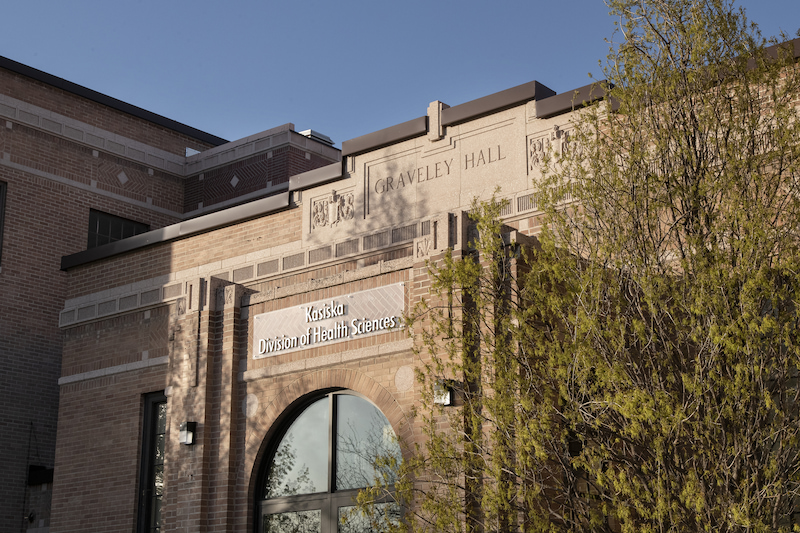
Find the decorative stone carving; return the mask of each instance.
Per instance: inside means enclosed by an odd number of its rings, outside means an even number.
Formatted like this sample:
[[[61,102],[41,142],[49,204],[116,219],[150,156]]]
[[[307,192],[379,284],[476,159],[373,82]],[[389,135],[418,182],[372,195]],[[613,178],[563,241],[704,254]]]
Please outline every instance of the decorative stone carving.
[[[327,225],[328,215],[328,204],[326,200],[314,202],[312,213],[312,223],[314,229]]]
[[[430,255],[431,251],[433,247],[432,239],[429,237],[423,237],[416,240],[416,258],[424,258]]]
[[[560,126],[554,126],[554,130],[551,134],[551,139],[555,145],[559,153],[564,154],[568,153],[570,150],[574,149],[575,145],[574,136],[570,130],[563,130],[558,127]]]
[[[552,131],[542,134],[538,136],[529,138],[528,143],[529,170],[533,170],[539,168],[543,165],[545,154],[553,150],[553,155],[564,154],[575,149],[575,144],[573,136],[570,130],[561,129],[559,125],[555,125]]]
[[[413,389],[415,379],[413,367],[407,366],[402,366],[395,372],[395,385],[398,391],[403,392],[408,391]]]
[[[413,253],[415,259],[426,259],[433,255],[442,253],[449,248],[454,246],[457,241],[464,240],[457,236],[458,228],[457,221],[459,217],[455,216],[451,213],[442,213],[433,218],[429,222],[429,234],[414,239],[413,244]]]
[[[344,221],[353,219],[355,214],[354,203],[354,195],[352,192],[339,195],[334,189],[330,196],[314,202],[312,208],[312,230],[325,226],[335,227],[340,223]]]
[[[549,151],[550,147],[550,141],[549,137],[529,138],[529,169],[533,170],[542,166],[545,153]]]

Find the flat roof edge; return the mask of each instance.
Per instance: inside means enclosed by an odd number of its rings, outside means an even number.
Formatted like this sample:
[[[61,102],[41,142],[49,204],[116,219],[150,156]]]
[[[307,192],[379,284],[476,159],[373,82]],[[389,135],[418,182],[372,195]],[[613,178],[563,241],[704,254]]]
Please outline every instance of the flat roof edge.
[[[343,157],[375,149],[408,139],[426,134],[428,127],[427,122],[429,117],[423,116],[412,120],[346,141],[342,142],[342,155]]]
[[[451,107],[442,110],[442,125],[447,126],[454,125],[533,100],[538,101],[553,96],[556,92],[535,80],[530,82],[461,104]]]
[[[536,106],[536,118],[548,118],[571,111],[574,109],[595,101],[606,98],[606,92],[607,80],[600,80],[571,91],[548,97],[537,101]],[[796,59],[800,58],[800,37],[792,40],[765,47],[764,52],[767,58],[776,59],[780,50],[787,50]],[[753,69],[755,65],[755,59],[748,59],[748,66]],[[619,102],[615,100],[611,103],[613,111],[618,108]]]
[[[605,85],[607,80],[602,80],[585,86],[540,100],[536,102],[536,118],[548,118],[568,112],[587,104],[604,98],[606,94]]]
[[[338,162],[322,167],[321,167],[296,175],[290,177],[289,182],[289,191],[295,191],[302,190],[323,184],[343,177],[343,162]]]
[[[0,55],[0,67],[16,73],[106,106],[201,141],[217,146],[227,143],[227,140],[128,103],[90,89],[64,79],[4,57]]]
[[[769,57],[775,58],[778,57],[778,50],[783,49],[789,49],[793,53],[793,57],[796,59],[800,58],[800,38],[796,38],[791,40],[766,47],[765,51]]]
[[[555,95],[555,91],[536,81],[533,81],[442,110],[442,125],[447,126],[453,125],[493,113],[532,100],[539,100]],[[428,133],[428,116],[424,116],[343,142],[342,147],[342,156],[344,157],[376,149]]]
[[[800,38],[795,38],[795,39],[765,47],[764,50],[766,57],[773,60],[779,58],[779,51],[784,50],[790,52],[794,60],[800,59]],[[748,68],[755,68],[756,63],[755,59],[748,59]]]
[[[289,206],[290,191],[286,191],[279,194],[181,222],[95,248],[82,251],[61,258],[61,270],[66,270],[92,262],[157,244],[202,233],[282,210]]]

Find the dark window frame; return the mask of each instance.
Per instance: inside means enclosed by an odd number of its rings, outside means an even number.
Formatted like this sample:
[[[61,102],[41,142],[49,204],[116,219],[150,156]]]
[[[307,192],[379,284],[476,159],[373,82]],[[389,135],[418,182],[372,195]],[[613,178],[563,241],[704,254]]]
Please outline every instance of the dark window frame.
[[[138,498],[137,522],[136,533],[150,533],[154,531],[160,531],[160,528],[152,529],[151,524],[153,512],[152,497],[153,487],[155,483],[155,466],[156,438],[162,433],[158,433],[158,411],[162,405],[166,407],[167,399],[163,391],[144,395],[143,404],[141,453]],[[168,426],[165,419],[165,441]]]
[[[149,231],[149,225],[136,221],[94,209],[90,209],[88,233],[87,236],[87,250],[108,244]]]

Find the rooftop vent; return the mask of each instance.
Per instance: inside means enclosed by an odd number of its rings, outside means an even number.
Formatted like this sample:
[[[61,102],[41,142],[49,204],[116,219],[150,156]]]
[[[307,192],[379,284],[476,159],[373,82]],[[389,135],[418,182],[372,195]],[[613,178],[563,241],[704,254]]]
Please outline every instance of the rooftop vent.
[[[298,133],[311,139],[330,145],[334,144],[331,138],[325,135],[310,129],[302,131]]]

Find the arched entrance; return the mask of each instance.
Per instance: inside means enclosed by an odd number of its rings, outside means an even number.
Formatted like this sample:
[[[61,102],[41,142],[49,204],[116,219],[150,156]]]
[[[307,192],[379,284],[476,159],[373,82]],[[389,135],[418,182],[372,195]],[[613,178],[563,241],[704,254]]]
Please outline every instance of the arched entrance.
[[[370,530],[368,520],[354,511],[354,500],[360,489],[373,484],[377,478],[389,483],[393,481],[394,471],[390,465],[376,466],[376,458],[382,457],[395,465],[399,464],[401,457],[399,445],[391,425],[381,411],[365,398],[351,391],[342,390],[309,396],[295,407],[270,443],[260,475],[257,493],[257,519],[256,530],[265,533],[358,533]],[[399,508],[394,502],[375,503],[375,512],[392,519],[399,518]]]

